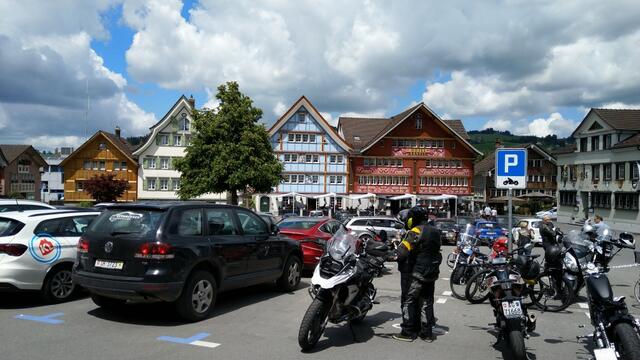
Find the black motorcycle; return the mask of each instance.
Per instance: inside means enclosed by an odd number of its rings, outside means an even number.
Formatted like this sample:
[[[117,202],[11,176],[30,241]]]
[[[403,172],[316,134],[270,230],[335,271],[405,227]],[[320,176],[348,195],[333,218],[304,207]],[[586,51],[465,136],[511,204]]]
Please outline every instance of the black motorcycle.
[[[449,279],[452,296],[458,299],[465,300],[465,290],[467,281],[481,269],[480,265],[484,264],[487,260],[487,256],[481,253],[477,245],[478,240],[475,236],[475,228],[471,224],[467,224],[466,229],[457,236],[458,240],[456,246],[448,257],[448,263],[452,268],[452,272]]]
[[[351,323],[362,321],[373,306],[376,294],[376,289],[373,284],[373,279],[381,275],[384,268],[384,259],[389,249],[388,245],[380,241],[362,241],[355,234],[342,226],[328,242],[326,250],[315,270],[311,282],[309,292],[313,300],[306,312],[301,323],[298,336],[298,341],[302,350],[308,350],[314,347],[324,332],[327,322],[335,323],[348,322],[355,340]]]
[[[608,264],[614,256],[624,248],[635,249],[635,242],[632,235],[627,233],[622,233],[618,239],[614,239],[613,234],[606,228],[598,238],[591,249],[593,254],[593,261],[588,263],[583,270],[583,274],[588,296],[588,302],[591,322],[594,328],[593,334],[589,336],[581,336],[577,338],[586,338],[591,337],[595,346],[594,355],[596,360],[607,359],[640,360],[640,322],[629,314],[624,297],[614,298],[613,293],[607,274],[609,268]]]
[[[480,286],[474,286],[474,278],[485,278],[489,291],[489,299],[496,321],[494,325],[498,330],[498,342],[506,341],[510,348],[514,359],[519,360],[527,359],[526,355],[524,339],[529,337],[528,333],[535,330],[536,322],[535,316],[527,313],[527,309],[522,302],[526,287],[520,274],[512,268],[507,258],[502,256],[492,259],[487,272],[481,272],[468,281],[466,292],[467,299],[473,298],[475,290],[479,290]]]

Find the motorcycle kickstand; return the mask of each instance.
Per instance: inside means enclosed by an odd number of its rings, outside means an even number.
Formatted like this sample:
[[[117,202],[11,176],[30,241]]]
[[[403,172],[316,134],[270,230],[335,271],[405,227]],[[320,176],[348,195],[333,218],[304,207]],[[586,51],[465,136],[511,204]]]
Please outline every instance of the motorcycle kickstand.
[[[356,334],[351,321],[348,321],[348,325],[352,335],[353,342],[359,343],[359,342],[357,338]]]

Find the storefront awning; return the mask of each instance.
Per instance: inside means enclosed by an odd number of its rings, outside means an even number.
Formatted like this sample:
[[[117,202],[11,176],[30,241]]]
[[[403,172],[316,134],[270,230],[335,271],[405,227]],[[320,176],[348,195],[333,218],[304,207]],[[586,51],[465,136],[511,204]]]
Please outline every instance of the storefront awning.
[[[366,193],[368,194],[350,195],[348,198],[352,200],[359,200],[373,197],[374,199],[376,196],[376,194],[370,193]]]
[[[331,197],[336,197],[337,195],[338,194],[332,192],[330,193],[319,195],[313,196],[313,198],[317,199]]]
[[[452,195],[442,194],[444,195],[440,195],[427,197],[428,200],[437,200],[435,201],[441,200],[456,199],[459,197],[456,195]]]
[[[417,197],[417,195],[409,194],[403,194],[405,195],[400,195],[389,198],[389,200],[398,200],[413,199]]]

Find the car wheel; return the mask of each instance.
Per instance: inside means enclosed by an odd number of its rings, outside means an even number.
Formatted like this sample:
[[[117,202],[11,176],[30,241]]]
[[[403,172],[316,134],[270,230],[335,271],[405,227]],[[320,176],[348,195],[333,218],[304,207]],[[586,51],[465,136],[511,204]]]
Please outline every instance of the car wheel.
[[[58,303],[66,301],[72,297],[75,293],[76,287],[72,280],[71,269],[70,267],[59,267],[51,270],[45,280],[41,292],[44,300],[49,303]]]
[[[112,298],[100,295],[95,294],[91,294],[91,298],[94,303],[98,306],[106,310],[116,310],[120,308],[126,304],[126,300]]]
[[[199,321],[208,317],[213,309],[217,296],[217,284],[212,274],[205,271],[196,271],[190,276],[185,284],[181,295],[175,303],[176,309],[179,315],[184,319],[191,322]]]
[[[285,292],[290,292],[296,289],[300,282],[302,267],[302,263],[300,259],[296,256],[290,256],[287,261],[285,265],[283,273],[277,281],[277,285],[279,289]]]

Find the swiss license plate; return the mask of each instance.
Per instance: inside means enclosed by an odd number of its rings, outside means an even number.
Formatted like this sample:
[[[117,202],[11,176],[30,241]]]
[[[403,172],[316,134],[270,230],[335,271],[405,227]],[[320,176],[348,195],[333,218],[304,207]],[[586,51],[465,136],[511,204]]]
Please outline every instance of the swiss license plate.
[[[502,305],[504,316],[508,319],[521,317],[523,315],[522,313],[522,309],[521,304],[519,300],[514,300],[516,301],[508,301],[502,302]]]
[[[94,266],[100,268],[115,270],[122,270],[123,268],[124,262],[122,261],[118,261],[100,260],[96,260]]]

